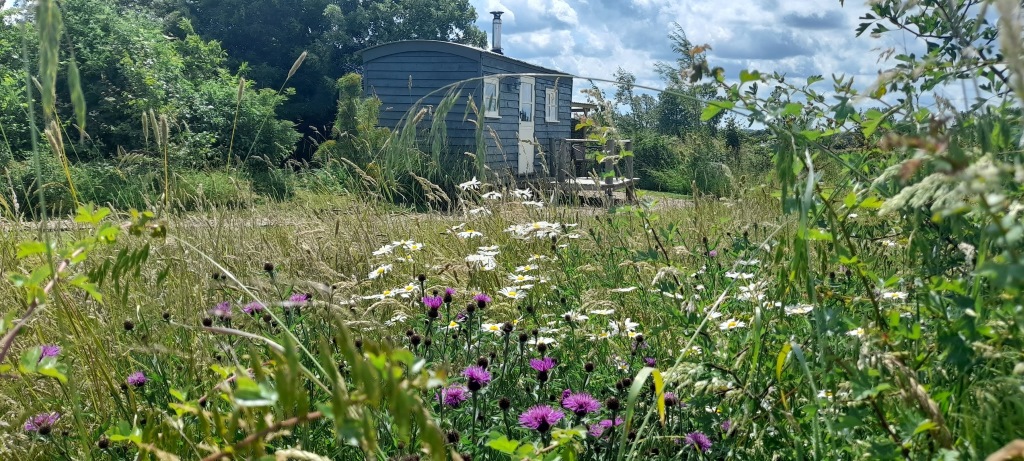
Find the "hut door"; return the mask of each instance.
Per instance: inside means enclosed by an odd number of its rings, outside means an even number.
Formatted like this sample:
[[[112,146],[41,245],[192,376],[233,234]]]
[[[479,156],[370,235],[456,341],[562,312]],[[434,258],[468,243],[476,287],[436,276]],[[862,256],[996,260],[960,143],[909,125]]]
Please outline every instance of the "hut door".
[[[521,77],[520,82],[519,115],[518,174],[529,174],[534,172],[534,160],[535,156],[534,149],[534,124],[535,102],[535,92],[534,88],[535,82],[533,77]]]

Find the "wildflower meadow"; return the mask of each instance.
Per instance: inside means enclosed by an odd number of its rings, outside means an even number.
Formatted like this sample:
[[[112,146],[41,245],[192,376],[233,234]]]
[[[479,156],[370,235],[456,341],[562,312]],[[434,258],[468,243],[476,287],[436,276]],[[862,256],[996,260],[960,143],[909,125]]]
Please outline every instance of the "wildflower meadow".
[[[0,310],[0,459],[173,460],[556,460],[1011,459],[1024,455],[1024,244],[1024,167],[1020,105],[1024,98],[1024,29],[1020,1],[876,1],[856,33],[883,36],[896,24],[928,43],[927,55],[902,55],[865,91],[842,75],[793,80],[765,69],[727,75],[693,47],[671,93],[686,98],[690,83],[703,82],[714,96],[699,101],[703,123],[725,113],[761,129],[772,142],[765,169],[691,180],[687,196],[638,190],[635,198],[599,197],[588,202],[545,181],[512,182],[494,172],[462,174],[439,186],[415,171],[380,171],[397,151],[428,163],[431,157],[408,126],[360,168],[352,161],[345,190],[308,186],[279,199],[226,204],[197,199],[187,208],[172,199],[168,122],[148,112],[162,159],[162,196],[141,209],[79,202],[71,215],[48,215],[46,190],[38,188],[39,215],[0,221],[0,295],[7,301]],[[26,92],[41,91],[49,141],[59,144],[53,107],[61,62],[58,1],[40,1],[38,12],[41,70]],[[594,139],[624,146],[628,132],[597,86],[586,91],[601,111],[584,122]],[[295,174],[283,168],[261,180],[291,176],[320,185],[325,172]],[[966,105],[956,106],[934,90],[963,85]],[[72,109],[79,113],[81,82],[69,77]],[[42,149],[32,150],[40,179]]]

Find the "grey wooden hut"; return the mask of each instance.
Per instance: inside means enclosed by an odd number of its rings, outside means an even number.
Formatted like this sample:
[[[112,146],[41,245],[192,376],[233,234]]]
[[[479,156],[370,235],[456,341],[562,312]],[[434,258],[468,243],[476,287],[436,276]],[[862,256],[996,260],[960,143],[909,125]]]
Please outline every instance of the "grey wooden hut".
[[[495,17],[494,47],[490,51],[456,43],[425,40],[399,41],[372,47],[362,51],[364,94],[377,97],[382,101],[379,124],[392,129],[404,126],[408,111],[415,106],[435,109],[451,88],[460,91],[460,97],[445,119],[449,151],[457,154],[476,151],[476,116],[467,110],[469,97],[484,114],[485,164],[498,175],[539,177],[553,172],[552,155],[572,133],[571,113],[572,77],[564,73],[505,56],[500,48],[500,12]],[[534,75],[505,76],[501,74],[530,74]]]

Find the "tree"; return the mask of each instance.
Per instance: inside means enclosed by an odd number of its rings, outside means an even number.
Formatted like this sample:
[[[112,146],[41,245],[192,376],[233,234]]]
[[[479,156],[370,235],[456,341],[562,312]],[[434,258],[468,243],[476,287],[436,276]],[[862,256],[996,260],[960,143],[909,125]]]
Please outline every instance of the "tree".
[[[305,51],[308,55],[301,68],[287,84],[295,89],[295,95],[282,109],[283,116],[299,124],[303,131],[322,130],[333,123],[335,80],[348,72],[358,71],[361,63],[358,52],[370,46],[403,39],[421,39],[442,40],[481,46],[486,45],[486,35],[473,24],[478,16],[468,0],[194,0],[117,0],[122,3],[150,8],[172,25],[186,18],[200,36],[218,41],[227,53],[229,66],[264,87],[279,88],[285,83],[286,76],[298,56]]]
[[[615,71],[616,91],[614,99],[617,106],[622,106],[628,109],[628,112],[617,112],[616,125],[625,133],[630,134],[654,130],[657,124],[656,111],[657,100],[649,94],[636,94],[635,90],[636,76],[620,67]]]
[[[706,101],[713,99],[717,94],[717,89],[713,83],[699,83],[702,79],[720,73],[721,69],[710,69],[707,61],[706,52],[710,48],[706,45],[696,46],[692,44],[679,24],[675,24],[675,30],[669,35],[673,50],[678,56],[674,65],[659,62],[655,67],[667,83],[667,90],[660,95],[657,106],[658,130],[662,133],[681,137],[696,130],[705,129],[712,135],[716,133],[721,114],[705,122],[699,121]]]

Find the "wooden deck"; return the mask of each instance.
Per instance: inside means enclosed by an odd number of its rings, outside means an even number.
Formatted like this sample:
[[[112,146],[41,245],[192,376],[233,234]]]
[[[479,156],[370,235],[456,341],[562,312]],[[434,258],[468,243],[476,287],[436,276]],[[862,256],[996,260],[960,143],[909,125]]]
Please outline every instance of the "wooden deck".
[[[600,190],[615,190],[624,189],[633,186],[640,178],[628,178],[620,177],[608,178],[612,181],[606,181],[589,177],[575,177],[573,178],[567,178],[560,183],[568,188],[575,188],[581,190],[591,191]],[[552,184],[559,184],[560,181],[552,181]]]

